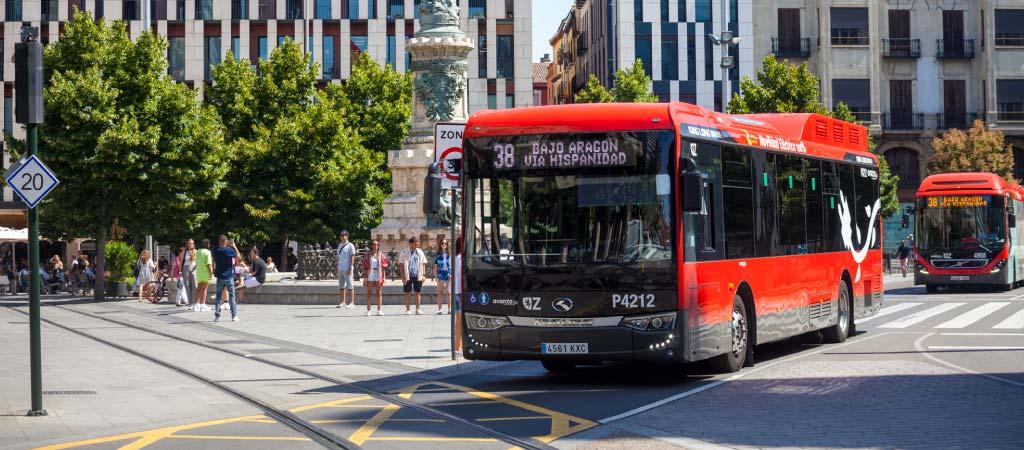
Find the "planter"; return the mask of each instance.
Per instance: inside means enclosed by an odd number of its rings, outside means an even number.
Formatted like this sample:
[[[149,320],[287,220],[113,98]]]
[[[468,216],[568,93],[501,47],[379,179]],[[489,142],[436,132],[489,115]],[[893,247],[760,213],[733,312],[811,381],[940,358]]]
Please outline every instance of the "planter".
[[[118,298],[126,298],[130,296],[129,287],[126,282],[114,282],[112,288],[113,286],[113,291],[111,295]]]

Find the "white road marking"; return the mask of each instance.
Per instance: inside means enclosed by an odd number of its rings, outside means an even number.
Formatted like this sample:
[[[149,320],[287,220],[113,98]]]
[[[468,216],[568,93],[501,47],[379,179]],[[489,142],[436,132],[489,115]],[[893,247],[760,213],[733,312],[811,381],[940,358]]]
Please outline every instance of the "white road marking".
[[[1024,333],[941,333],[942,336],[968,336],[981,337],[990,336],[994,337],[1013,336],[1020,336],[1024,337]]]
[[[1007,302],[991,302],[975,308],[959,316],[936,327],[937,328],[950,328],[955,329],[964,328],[1010,304]]]
[[[929,346],[928,349],[931,350],[1024,350],[1024,346]]]
[[[879,326],[879,328],[906,328],[935,316],[952,310],[965,304],[960,302],[954,303],[945,303],[927,309]]]
[[[1002,322],[994,326],[993,328],[1000,329],[1024,329],[1024,310],[1021,310],[1011,316]]]
[[[1020,300],[1024,299],[1024,294],[1019,294],[1021,295],[1017,295],[1011,298],[1011,300]]]
[[[929,333],[916,340],[914,345],[915,349],[927,358],[937,363],[962,372],[976,375],[1012,385],[1020,387],[1024,387],[1024,383],[1019,382],[1002,377],[985,373],[983,373],[970,369],[939,359],[926,351],[921,344],[928,338],[934,335],[934,333]]]
[[[906,303],[902,303],[887,307],[881,309],[876,315],[869,317],[856,320],[854,324],[859,324],[881,317],[905,310],[921,305],[923,303],[915,302],[910,302]]]
[[[596,421],[602,424],[606,424],[645,412],[671,402],[682,399],[744,377],[772,367],[806,357],[833,350],[890,334],[887,331],[862,338],[855,339],[839,345],[827,345],[813,351],[758,366],[752,369],[739,372],[730,376],[663,399],[649,404],[638,407],[620,414]]]

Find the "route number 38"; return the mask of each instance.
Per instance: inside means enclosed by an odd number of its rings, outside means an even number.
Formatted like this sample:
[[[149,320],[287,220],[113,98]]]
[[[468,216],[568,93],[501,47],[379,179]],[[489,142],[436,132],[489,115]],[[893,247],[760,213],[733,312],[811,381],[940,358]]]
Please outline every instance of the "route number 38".
[[[612,294],[612,308],[651,308],[655,307],[655,298],[654,294],[647,293],[649,294]]]
[[[495,154],[494,167],[498,169],[510,169],[514,167],[514,145],[510,144],[498,144],[494,146]]]

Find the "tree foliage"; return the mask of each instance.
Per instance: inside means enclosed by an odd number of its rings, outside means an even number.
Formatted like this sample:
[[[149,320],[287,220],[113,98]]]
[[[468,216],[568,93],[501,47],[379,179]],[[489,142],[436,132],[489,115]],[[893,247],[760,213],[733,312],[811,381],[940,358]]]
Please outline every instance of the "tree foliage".
[[[659,101],[659,98],[651,92],[651,79],[647,74],[645,70],[641,59],[636,59],[632,65],[628,68],[617,71],[615,76],[614,85],[611,92],[615,102],[640,103],[654,103]]]
[[[574,103],[610,103],[614,101],[614,97],[608,89],[604,87],[596,75],[591,74],[588,79],[583,89],[578,92],[574,99]]]
[[[932,144],[934,152],[928,163],[929,172],[934,173],[963,172],[987,172],[999,175],[1008,181],[1017,182],[1013,173],[1013,155],[1011,147],[1005,143],[1003,132],[996,130],[988,130],[981,120],[976,120],[970,129],[965,131],[956,129],[950,130],[934,139]]]
[[[734,94],[728,105],[728,112],[734,114],[778,112],[778,113],[791,112],[816,113],[828,115],[828,110],[820,103],[819,79],[809,71],[806,62],[798,66],[785,61],[777,61],[774,55],[768,55],[763,59],[762,68],[756,74],[756,82],[745,76],[740,83],[742,95]]]
[[[44,100],[46,104],[45,123],[40,127],[41,156],[60,177],[62,184],[50,194],[41,209],[41,232],[52,238],[97,237],[97,298],[104,297],[105,243],[108,229],[116,222],[144,234],[154,234],[158,239],[184,234],[206,217],[195,210],[198,201],[218,196],[225,170],[223,132],[215,111],[196,103],[196,93],[184,85],[174,82],[167,74],[165,53],[168,45],[162,36],[145,31],[134,41],[129,38],[124,22],[94,21],[88,13],[78,11],[66,25],[61,39],[48,45],[44,53],[45,81]]]
[[[338,103],[339,107],[344,110],[346,124],[357,132],[368,149],[381,152],[400,149],[409,132],[409,123],[412,112],[412,80],[411,75],[398,72],[387,66],[382,66],[368,54],[364,52],[359,57],[352,69],[351,77],[343,84],[333,84],[328,87],[327,94]]]

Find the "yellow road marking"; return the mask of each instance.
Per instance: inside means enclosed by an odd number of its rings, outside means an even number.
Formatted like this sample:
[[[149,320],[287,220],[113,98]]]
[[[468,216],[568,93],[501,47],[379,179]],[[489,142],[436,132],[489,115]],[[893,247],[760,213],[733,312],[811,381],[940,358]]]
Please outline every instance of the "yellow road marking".
[[[252,420],[265,419],[266,417],[262,415],[256,415],[252,416],[247,416],[209,421],[186,425],[167,427],[163,428],[130,433],[65,443],[42,447],[37,448],[36,450],[60,450],[79,447],[88,445],[108,443],[124,440],[135,439],[129,446],[138,443],[144,443],[146,445],[153,442],[145,442],[149,436],[161,436],[165,437],[176,432],[211,426]],[[126,446],[121,448],[143,448],[141,447],[130,447]]]
[[[349,437],[349,440],[358,445],[364,444],[378,428],[396,412],[400,409],[400,406],[393,404],[389,404],[369,420],[367,421]]]
[[[310,421],[310,423],[317,424],[348,423],[358,423],[365,422],[367,419],[332,419],[330,420],[316,420]],[[443,423],[446,421],[439,419],[413,419],[389,419],[388,422],[414,422],[437,423]]]
[[[310,441],[310,438],[298,437],[270,437],[248,436],[231,436],[209,435],[174,435],[167,437],[173,439],[186,439],[209,440],[235,440],[258,441]]]
[[[293,413],[298,413],[326,407],[332,407],[365,400],[371,400],[372,397],[365,395],[353,397],[316,404],[299,407],[288,410]]]
[[[496,442],[496,439],[492,438],[467,438],[427,437],[372,437],[367,440],[376,441],[395,441],[418,442]]]
[[[277,421],[269,419],[256,419],[252,420],[248,420],[244,422],[260,423],[271,424],[275,424],[278,422]]]
[[[487,418],[475,419],[480,422],[503,421],[529,420],[546,419],[550,419],[550,416],[520,416],[516,417],[505,417]]]

